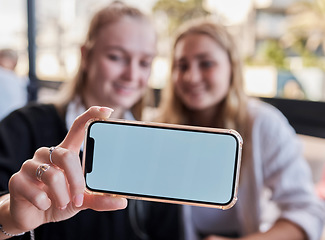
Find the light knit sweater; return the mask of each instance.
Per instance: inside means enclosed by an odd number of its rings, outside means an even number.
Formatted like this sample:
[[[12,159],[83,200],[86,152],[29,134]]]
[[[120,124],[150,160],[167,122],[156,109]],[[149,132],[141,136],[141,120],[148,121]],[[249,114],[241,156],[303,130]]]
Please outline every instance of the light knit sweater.
[[[299,141],[294,130],[289,124],[287,120],[276,108],[263,102],[255,100],[251,100],[248,105],[249,120],[246,125],[249,135],[244,139],[242,165],[238,193],[238,201],[236,204],[236,209],[239,226],[235,226],[243,236],[260,231],[261,217],[262,210],[261,205],[261,196],[266,187],[271,190],[271,201],[275,203],[279,209],[279,218],[283,218],[291,221],[301,227],[306,233],[309,240],[319,240],[322,233],[324,222],[325,212],[323,204],[317,197],[315,193],[310,169],[302,154],[302,146]],[[192,210],[192,206],[183,206],[184,229],[185,239],[190,240],[195,240],[199,239],[194,228]]]

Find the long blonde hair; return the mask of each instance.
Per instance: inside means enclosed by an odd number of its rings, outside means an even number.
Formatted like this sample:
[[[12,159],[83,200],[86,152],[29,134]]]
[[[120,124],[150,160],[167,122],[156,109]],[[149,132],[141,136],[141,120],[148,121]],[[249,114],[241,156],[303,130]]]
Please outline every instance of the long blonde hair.
[[[208,36],[219,44],[227,53],[231,66],[231,80],[228,94],[219,106],[221,110],[220,114],[214,126],[210,127],[230,128],[235,129],[243,134],[247,108],[247,98],[243,90],[243,78],[241,57],[240,56],[233,38],[231,34],[227,31],[225,27],[210,20],[205,19],[203,20],[194,20],[182,26],[174,41],[173,49],[174,51],[178,42],[185,37],[192,34],[200,34]],[[189,111],[178,97],[171,79],[173,75],[172,73],[171,76],[164,90],[163,89],[158,120],[159,121],[176,124],[189,124],[188,121],[190,112]],[[174,52],[173,51],[171,68],[171,72],[173,72],[175,68]]]
[[[87,35],[83,46],[88,53],[86,56],[88,61],[92,53],[96,39],[100,30],[104,27],[108,25],[116,22],[125,17],[130,17],[135,19],[142,20],[150,22],[149,18],[145,15],[139,10],[135,8],[128,6],[121,2],[116,1],[103,8],[96,13],[93,17],[90,23]],[[85,82],[87,79],[87,73],[82,66],[82,62],[81,61],[78,70],[74,79],[66,83],[60,91],[55,104],[59,111],[65,111],[68,104],[73,99],[77,96],[82,97],[82,93],[85,87]],[[136,119],[141,119],[143,107],[144,107],[144,96],[131,108],[132,113]]]

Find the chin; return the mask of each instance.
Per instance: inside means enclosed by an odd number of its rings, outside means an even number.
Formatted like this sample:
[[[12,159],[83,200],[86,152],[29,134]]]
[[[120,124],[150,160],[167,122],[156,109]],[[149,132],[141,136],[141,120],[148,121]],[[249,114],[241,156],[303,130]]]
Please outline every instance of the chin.
[[[187,108],[192,111],[201,111],[205,109],[206,109],[206,107],[201,105],[196,105],[190,104],[192,105],[187,105]]]
[[[127,110],[129,110],[135,105],[137,101],[130,100],[132,101],[123,101],[119,102],[119,103],[118,105],[123,108]]]
[[[118,95],[115,99],[117,104],[124,107],[125,106],[132,106],[137,102],[139,98],[133,95],[133,96]]]

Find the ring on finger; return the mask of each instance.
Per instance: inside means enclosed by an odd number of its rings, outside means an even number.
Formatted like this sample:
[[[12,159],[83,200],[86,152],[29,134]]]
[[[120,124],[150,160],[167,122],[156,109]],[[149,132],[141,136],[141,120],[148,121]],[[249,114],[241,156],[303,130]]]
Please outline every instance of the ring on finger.
[[[50,168],[50,164],[41,164],[41,166],[40,164],[36,170],[36,176],[38,181],[42,181],[41,178],[44,173],[45,172]]]
[[[51,147],[49,150],[49,159],[51,164],[55,165],[53,162],[52,158],[52,154],[57,147]]]

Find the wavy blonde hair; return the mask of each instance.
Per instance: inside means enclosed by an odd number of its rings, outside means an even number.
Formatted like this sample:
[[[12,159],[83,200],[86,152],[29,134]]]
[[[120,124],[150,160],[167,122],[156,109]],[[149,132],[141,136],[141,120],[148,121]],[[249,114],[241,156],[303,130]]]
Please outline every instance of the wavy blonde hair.
[[[194,20],[182,26],[179,30],[174,42],[172,54],[171,75],[172,76],[175,68],[174,50],[179,41],[185,37],[192,34],[200,34],[208,36],[212,39],[226,51],[231,65],[231,79],[228,94],[218,107],[221,111],[219,116],[215,123],[212,127],[227,128],[235,129],[244,135],[244,123],[246,118],[247,104],[247,97],[243,90],[243,78],[241,57],[240,56],[233,38],[231,34],[227,31],[225,27],[210,20],[206,19],[200,20]],[[190,112],[176,94],[174,87],[171,76],[164,90],[163,88],[161,102],[159,108],[159,116],[157,120],[159,121],[176,124],[189,124]]]
[[[81,61],[89,61],[99,32],[102,28],[108,25],[116,22],[125,17],[130,17],[139,20],[148,21],[146,22],[151,23],[150,19],[139,10],[135,8],[128,6],[121,2],[116,1],[103,8],[96,13],[93,17],[90,23],[87,35],[85,41],[82,46],[86,49],[88,53],[86,56],[87,59],[81,59],[79,67],[76,76],[70,81],[66,83],[60,91],[55,104],[60,112],[64,113],[69,102],[73,100],[77,96],[81,97],[85,87],[85,82],[87,79],[87,73],[82,66],[83,62]],[[136,119],[141,119],[145,100],[143,96],[131,109],[132,113]],[[83,99],[80,100],[84,103]]]

